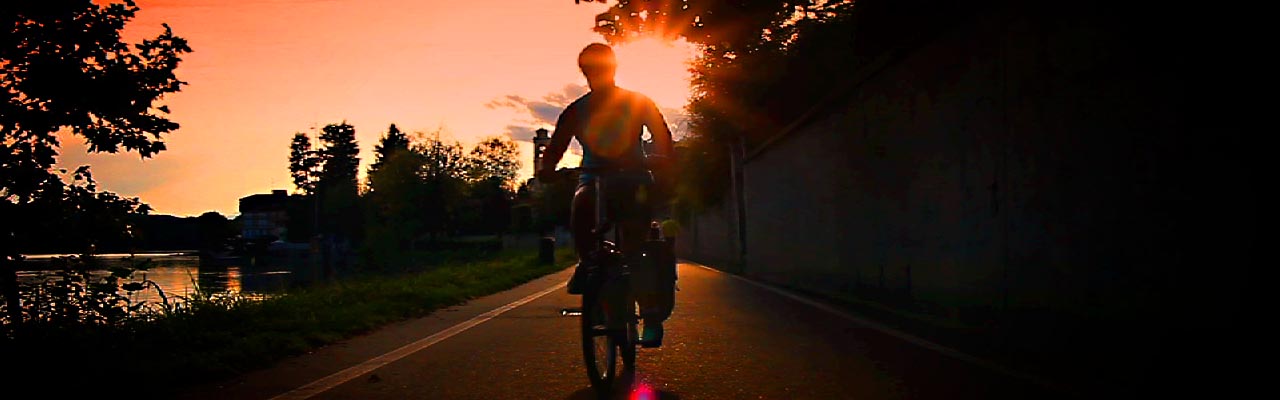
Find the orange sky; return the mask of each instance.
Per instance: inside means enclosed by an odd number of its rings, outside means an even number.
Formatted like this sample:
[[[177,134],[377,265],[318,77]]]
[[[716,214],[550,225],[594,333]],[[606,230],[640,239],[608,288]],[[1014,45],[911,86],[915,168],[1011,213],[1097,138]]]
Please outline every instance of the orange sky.
[[[572,0],[468,1],[419,0],[138,0],[141,11],[125,32],[130,42],[158,34],[164,21],[195,50],[187,55],[176,73],[190,85],[165,99],[181,128],[166,137],[167,150],[148,160],[139,160],[136,154],[86,155],[82,139],[63,139],[61,166],[89,164],[103,189],[142,199],[161,214],[194,215],[211,210],[235,216],[239,197],[273,189],[292,189],[287,160],[289,143],[293,133],[345,120],[356,127],[364,169],[372,159],[372,148],[391,122],[408,132],[441,129],[468,148],[482,137],[504,134],[526,140],[533,128],[547,127],[564,104],[584,92],[585,81],[576,68],[576,53],[585,45],[602,39],[589,29],[602,4],[576,5]],[[690,44],[648,41],[619,47],[619,85],[648,95],[667,111],[668,122],[680,133],[679,114],[688,99],[687,59],[694,53]],[[531,172],[528,160],[532,145],[520,142],[526,177]]]

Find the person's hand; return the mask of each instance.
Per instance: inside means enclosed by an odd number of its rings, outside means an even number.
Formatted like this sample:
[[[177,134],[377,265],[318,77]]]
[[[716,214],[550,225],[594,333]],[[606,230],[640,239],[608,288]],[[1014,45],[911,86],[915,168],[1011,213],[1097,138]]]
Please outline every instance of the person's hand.
[[[659,154],[650,154],[646,156],[645,163],[648,168],[656,173],[663,173],[669,170],[673,164],[673,160],[665,155]]]
[[[646,163],[647,167],[651,172],[654,179],[656,194],[658,199],[669,199],[674,192],[675,180],[674,172],[675,162],[669,157],[654,154],[646,156]]]

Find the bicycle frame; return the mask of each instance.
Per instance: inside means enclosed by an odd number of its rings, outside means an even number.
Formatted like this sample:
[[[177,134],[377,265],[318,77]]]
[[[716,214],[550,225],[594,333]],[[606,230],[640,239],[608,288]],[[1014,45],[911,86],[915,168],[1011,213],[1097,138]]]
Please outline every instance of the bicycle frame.
[[[601,275],[596,279],[604,279],[605,283],[589,279],[588,287],[603,292],[598,294],[609,294],[609,303],[614,306],[605,310],[610,313],[620,310],[629,310],[625,305],[631,304],[630,313],[622,318],[632,328],[637,321],[634,311],[634,299],[629,280],[630,266],[625,263],[627,256],[621,248],[622,235],[619,224],[612,220],[607,207],[607,195],[611,178],[604,176],[597,176],[593,182],[595,198],[595,227],[593,231],[595,245],[593,257],[598,264],[596,273]],[[606,239],[606,233],[613,232],[613,242]],[[616,322],[617,315],[608,315],[610,320]],[[607,287],[603,284],[611,282],[618,283]],[[613,290],[604,292],[604,288]]]
[[[588,375],[593,386],[602,393],[610,389],[617,377],[617,356],[621,356],[625,377],[634,372],[635,356],[638,339],[636,330],[637,320],[635,299],[631,286],[629,270],[620,246],[623,235],[620,231],[620,226],[609,213],[608,196],[611,192],[609,185],[614,183],[613,177],[601,173],[593,180],[595,225],[592,231],[594,241],[593,252],[590,257],[596,264],[595,269],[587,271],[582,299],[583,304],[581,314],[584,354]],[[614,241],[609,241],[606,235],[609,230],[613,231]]]

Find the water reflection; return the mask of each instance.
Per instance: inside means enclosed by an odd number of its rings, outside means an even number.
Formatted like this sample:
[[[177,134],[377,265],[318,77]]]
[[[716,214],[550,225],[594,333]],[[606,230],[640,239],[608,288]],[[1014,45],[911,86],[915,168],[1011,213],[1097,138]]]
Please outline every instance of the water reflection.
[[[163,301],[161,290],[168,301],[173,302],[199,295],[219,296],[240,295],[251,298],[262,298],[282,291],[291,287],[309,285],[317,280],[322,275],[305,260],[260,260],[256,262],[248,259],[208,261],[204,262],[197,256],[178,254],[162,254],[158,255],[139,255],[133,260],[150,259],[152,266],[144,271],[135,271],[132,282],[153,281],[160,290],[148,285],[147,289],[130,294],[132,300],[159,303]],[[28,270],[19,272],[19,279],[25,283],[32,284],[56,275],[57,271],[37,270]],[[126,255],[102,256],[107,265],[118,265],[130,263]],[[57,255],[43,255],[28,258],[34,260],[47,259]],[[97,276],[105,276],[110,272],[104,270],[93,272]]]

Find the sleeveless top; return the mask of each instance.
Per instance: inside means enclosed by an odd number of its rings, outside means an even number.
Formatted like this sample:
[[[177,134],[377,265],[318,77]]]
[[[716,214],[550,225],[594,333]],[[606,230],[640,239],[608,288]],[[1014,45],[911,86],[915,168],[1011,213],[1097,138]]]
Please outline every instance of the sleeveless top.
[[[648,107],[655,107],[647,97],[627,90],[615,87],[604,91],[592,91],[575,100],[567,109],[574,111],[575,123],[579,124],[577,139],[583,150],[583,158],[580,165],[584,168],[599,168],[643,172],[645,156],[641,139],[644,117]]]

